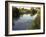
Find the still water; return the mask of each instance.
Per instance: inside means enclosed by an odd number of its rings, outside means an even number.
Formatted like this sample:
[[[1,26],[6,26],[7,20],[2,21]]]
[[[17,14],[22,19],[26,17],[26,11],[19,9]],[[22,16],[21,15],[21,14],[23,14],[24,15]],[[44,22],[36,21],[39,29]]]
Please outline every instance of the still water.
[[[31,29],[32,21],[32,16],[29,14],[25,14],[21,15],[18,19],[19,20],[14,19],[13,31],[14,30],[26,30],[30,27]]]

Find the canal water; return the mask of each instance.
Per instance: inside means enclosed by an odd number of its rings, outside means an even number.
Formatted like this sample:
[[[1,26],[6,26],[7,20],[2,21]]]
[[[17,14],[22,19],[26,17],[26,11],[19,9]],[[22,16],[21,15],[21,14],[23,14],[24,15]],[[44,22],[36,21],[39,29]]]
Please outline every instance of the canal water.
[[[29,14],[22,14],[24,15],[20,15],[20,17],[16,20],[17,19],[13,19],[14,23],[13,28],[13,30],[29,30],[27,29],[31,28],[32,24],[32,16]]]

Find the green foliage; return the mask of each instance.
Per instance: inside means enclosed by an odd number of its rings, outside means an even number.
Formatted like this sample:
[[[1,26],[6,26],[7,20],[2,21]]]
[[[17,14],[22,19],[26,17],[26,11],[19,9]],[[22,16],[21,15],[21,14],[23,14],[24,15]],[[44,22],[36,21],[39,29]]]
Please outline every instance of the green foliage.
[[[31,15],[37,14],[36,13],[38,14],[35,20],[32,21],[32,27],[30,26],[28,26],[28,29],[40,29],[40,19],[41,21],[40,16],[40,10],[41,12],[40,8],[36,8],[35,11],[32,7],[31,10]],[[33,12],[36,11],[38,12]],[[33,13],[34,13],[35,14],[33,14]]]
[[[29,9],[19,8],[19,12],[22,13],[30,12],[31,14],[31,10]]]
[[[40,8],[35,8],[38,9],[37,12],[38,15],[37,16],[35,20],[33,21],[32,22],[32,28],[30,29],[40,29]]]
[[[31,8],[31,16],[35,15],[37,12],[37,10],[33,8]]]

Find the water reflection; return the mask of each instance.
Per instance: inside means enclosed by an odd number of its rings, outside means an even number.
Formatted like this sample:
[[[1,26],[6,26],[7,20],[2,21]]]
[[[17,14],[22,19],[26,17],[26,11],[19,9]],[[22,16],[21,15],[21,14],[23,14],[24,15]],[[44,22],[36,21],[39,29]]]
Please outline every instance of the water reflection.
[[[24,15],[20,15],[20,16],[17,20],[14,18],[13,22],[14,20],[13,30],[27,30],[30,25],[30,29],[31,28],[32,20],[32,16],[29,15],[31,14],[22,14]]]

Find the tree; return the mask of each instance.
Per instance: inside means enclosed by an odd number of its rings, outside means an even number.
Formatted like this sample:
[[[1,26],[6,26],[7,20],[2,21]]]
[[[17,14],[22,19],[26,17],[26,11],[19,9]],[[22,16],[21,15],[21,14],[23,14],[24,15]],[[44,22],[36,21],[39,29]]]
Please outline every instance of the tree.
[[[31,8],[31,16],[35,15],[37,12],[37,10],[33,8]]]
[[[19,9],[15,7],[12,7],[12,10],[13,18],[18,18],[20,15]]]

